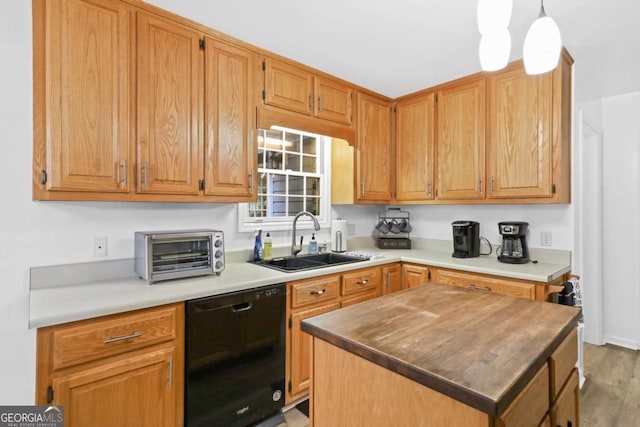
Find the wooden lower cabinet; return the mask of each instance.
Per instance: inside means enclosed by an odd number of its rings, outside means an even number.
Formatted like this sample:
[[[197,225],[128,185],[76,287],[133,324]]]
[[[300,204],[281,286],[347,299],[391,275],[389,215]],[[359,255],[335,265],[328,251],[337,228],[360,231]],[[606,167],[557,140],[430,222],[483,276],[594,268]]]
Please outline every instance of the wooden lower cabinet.
[[[285,378],[287,385],[285,403],[290,404],[308,395],[311,376],[311,365],[312,337],[301,331],[300,324],[302,320],[374,298],[380,296],[381,280],[381,267],[371,267],[338,274],[323,276],[290,282],[287,285],[287,315],[289,328],[286,343],[286,369]]]
[[[412,288],[426,284],[434,280],[432,270],[435,271],[432,267],[422,265],[406,264],[402,264],[402,289]]]
[[[382,266],[381,290],[381,294],[384,295],[398,291],[403,289],[402,276],[402,269],[401,264],[397,263],[398,264],[394,264]]]
[[[566,427],[575,427],[579,426],[579,377],[577,368],[574,368],[566,383],[552,407],[550,412],[551,422],[553,426]]]
[[[69,427],[80,426],[179,426],[183,424],[184,305],[180,303],[38,329],[37,344],[36,404],[65,406],[65,425]]]

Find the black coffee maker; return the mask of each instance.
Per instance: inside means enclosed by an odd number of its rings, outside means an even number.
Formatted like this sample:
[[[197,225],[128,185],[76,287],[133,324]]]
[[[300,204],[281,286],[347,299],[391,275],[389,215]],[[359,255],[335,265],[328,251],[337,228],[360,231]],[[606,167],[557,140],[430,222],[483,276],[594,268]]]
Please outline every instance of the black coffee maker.
[[[478,257],[479,255],[480,244],[479,235],[479,223],[472,221],[456,221],[452,223],[453,233],[453,252],[452,256],[458,258],[465,258]]]
[[[502,244],[498,252],[498,260],[503,263],[520,264],[528,263],[530,261],[526,239],[526,235],[529,223],[525,222],[498,222],[499,231],[502,237]]]

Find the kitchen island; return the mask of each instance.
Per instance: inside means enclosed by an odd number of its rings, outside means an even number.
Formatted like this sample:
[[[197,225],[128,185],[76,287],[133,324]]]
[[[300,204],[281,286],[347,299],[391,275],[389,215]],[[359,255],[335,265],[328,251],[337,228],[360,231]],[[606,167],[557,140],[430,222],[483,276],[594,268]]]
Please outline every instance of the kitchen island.
[[[436,284],[406,290],[302,321],[302,330],[313,335],[311,403],[311,423],[315,426],[361,425],[374,426],[501,426],[578,425],[578,400],[577,373],[574,367],[577,357],[575,330],[580,309]]]

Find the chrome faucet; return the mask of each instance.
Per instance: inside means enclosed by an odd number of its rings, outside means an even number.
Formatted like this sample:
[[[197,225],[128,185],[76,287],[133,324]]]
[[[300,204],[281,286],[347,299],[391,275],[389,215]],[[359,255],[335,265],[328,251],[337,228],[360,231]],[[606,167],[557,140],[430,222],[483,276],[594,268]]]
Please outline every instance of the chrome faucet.
[[[301,216],[305,215],[310,216],[314,223],[314,227],[316,231],[320,230],[320,226],[317,219],[314,215],[307,211],[301,211],[294,217],[293,222],[292,240],[291,251],[291,256],[296,256],[302,249],[302,245],[304,236],[301,236],[300,241],[300,246],[296,245],[297,221]]]

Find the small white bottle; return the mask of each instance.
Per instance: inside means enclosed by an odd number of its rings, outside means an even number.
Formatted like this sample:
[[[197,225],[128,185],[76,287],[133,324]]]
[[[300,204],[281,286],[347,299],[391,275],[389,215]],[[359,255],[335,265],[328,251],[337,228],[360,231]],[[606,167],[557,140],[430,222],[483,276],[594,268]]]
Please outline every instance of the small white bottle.
[[[308,253],[311,254],[317,254],[318,252],[318,246],[317,241],[315,238],[315,234],[314,232],[308,246]]]
[[[266,259],[271,259],[272,257],[272,239],[269,232],[267,232],[263,242],[263,258]]]

